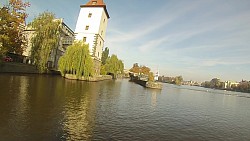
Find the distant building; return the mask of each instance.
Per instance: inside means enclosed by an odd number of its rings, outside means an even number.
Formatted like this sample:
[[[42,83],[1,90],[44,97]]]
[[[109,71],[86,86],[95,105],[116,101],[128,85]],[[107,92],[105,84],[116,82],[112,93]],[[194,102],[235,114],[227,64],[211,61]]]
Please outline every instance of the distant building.
[[[159,70],[155,73],[154,80],[157,81],[159,80],[160,73],[159,75]]]
[[[182,84],[183,85],[198,86],[201,86],[201,83],[196,81],[188,80],[190,81],[183,81]]]
[[[225,81],[223,87],[225,89],[231,89],[233,85],[234,86],[236,87],[240,84],[237,82],[229,81]]]
[[[22,55],[26,58],[24,58],[24,63],[26,62],[27,64],[31,55],[31,50],[32,44],[31,40],[34,36],[35,30],[30,27],[26,26],[24,31],[24,35],[26,40],[26,48],[23,53]]]
[[[191,80],[187,81],[183,81],[182,84],[183,85],[190,85],[190,86],[194,85],[195,82]]]
[[[127,77],[128,79],[130,71],[128,69],[124,69],[123,73],[124,71],[124,77]]]
[[[54,20],[59,20],[60,22],[61,29],[60,34],[59,40],[58,47],[53,50],[52,51],[50,57],[48,61],[48,67],[52,69],[58,69],[58,63],[59,59],[65,52],[68,46],[73,44],[74,38],[74,33],[63,21],[63,19],[56,19]],[[26,39],[27,47],[25,51],[23,53],[24,59],[24,63],[32,63],[31,56],[31,49],[32,45],[31,40],[35,35],[35,30],[31,27],[26,27],[24,31],[24,32]]]
[[[81,9],[78,18],[75,31],[76,36],[76,40],[81,40],[85,42],[89,45],[89,50],[92,57],[94,61],[94,65],[95,75],[99,75],[100,74],[101,60],[103,48],[104,47],[105,37],[107,26],[108,20],[110,17],[107,10],[106,5],[103,1],[104,0],[90,0],[87,4],[79,6],[81,7]]]

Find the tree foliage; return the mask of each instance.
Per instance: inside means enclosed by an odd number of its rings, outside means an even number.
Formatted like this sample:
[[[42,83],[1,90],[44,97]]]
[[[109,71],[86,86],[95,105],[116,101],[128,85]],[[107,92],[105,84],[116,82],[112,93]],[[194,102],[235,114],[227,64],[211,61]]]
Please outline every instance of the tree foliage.
[[[133,64],[133,67],[128,71],[135,73],[140,74],[141,77],[147,77],[148,79],[148,81],[154,81],[154,75],[152,71],[151,73],[151,69],[149,67],[145,66],[139,66],[138,63],[134,63],[136,64]]]
[[[26,11],[26,7],[28,7],[31,5],[27,2],[22,2],[22,0],[9,0],[9,4],[0,8],[0,56],[1,56],[8,52],[12,52],[18,54],[22,54],[24,49],[25,49],[25,37],[23,34],[25,24],[25,20],[27,17]]]
[[[32,37],[31,41],[32,45],[31,50],[31,60],[32,58],[35,62],[35,64],[41,73],[45,72],[47,69],[47,63],[51,54],[52,50],[56,48],[57,47],[59,42],[60,26],[60,22],[59,20],[55,20],[55,17],[53,13],[48,12],[44,12],[34,19],[29,25],[29,26],[35,30],[35,36]]]
[[[115,74],[114,75],[116,78],[117,74],[122,73],[123,73],[124,67],[124,65],[122,61],[118,59],[119,58],[115,55],[112,55],[110,58],[109,53],[109,49],[107,46],[102,53],[102,57],[101,59],[102,63],[100,72],[101,72],[102,75],[105,75],[109,73]]]
[[[118,59],[119,58],[115,55],[113,55],[106,60],[106,64],[104,66],[105,70],[107,73],[111,73],[115,75],[115,76],[120,73],[123,73],[124,67],[124,65],[122,61]]]
[[[65,75],[66,73],[71,74],[73,74],[77,76],[77,78],[79,78],[83,76],[86,78],[87,78],[93,74],[93,61],[89,53],[89,46],[83,42],[81,41],[77,41],[67,48],[66,52],[59,60],[59,70],[60,70],[62,75]]]
[[[215,78],[211,80],[210,83],[210,87],[213,88],[222,88],[221,82],[220,79],[216,78]]]
[[[174,84],[179,85],[181,85],[183,81],[183,77],[181,76],[172,77],[160,76],[159,79],[159,81],[166,83]]]
[[[177,76],[176,78],[175,76],[174,83],[174,84],[179,85],[181,85],[183,80],[182,76]]]
[[[138,64],[139,63],[136,63],[132,65],[134,66],[128,71],[136,73],[140,73],[140,68]]]
[[[107,58],[108,60],[109,54],[109,48],[107,46],[103,52],[102,51],[102,55],[101,62],[102,60],[102,65],[105,65],[106,63]]]
[[[149,67],[143,66],[139,66],[138,63],[135,63],[131,69],[129,70],[132,72],[146,75],[149,75],[151,70]]]
[[[250,93],[250,82],[248,81],[243,81],[239,83],[239,85],[234,87],[234,91],[235,90],[243,92],[247,92]]]
[[[154,81],[154,76],[153,72],[150,72],[148,76],[148,81],[152,81],[150,82]]]

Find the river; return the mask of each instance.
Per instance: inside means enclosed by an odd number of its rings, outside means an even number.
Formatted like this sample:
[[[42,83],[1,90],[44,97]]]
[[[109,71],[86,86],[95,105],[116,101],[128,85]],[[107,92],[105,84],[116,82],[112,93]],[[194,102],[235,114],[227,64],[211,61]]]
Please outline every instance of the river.
[[[0,140],[7,141],[37,141],[42,140],[46,141],[67,140],[92,140],[96,141],[103,140],[107,141],[112,140],[137,141],[152,141],[171,140],[169,141],[188,140],[196,141],[203,140],[232,140],[239,141],[250,140],[250,101],[249,94],[207,89],[198,87],[182,86],[178,86],[167,84],[163,84],[163,90],[157,90],[147,89],[125,79],[96,82],[85,82],[68,80],[64,79],[59,76],[39,75],[26,75],[0,74]]]

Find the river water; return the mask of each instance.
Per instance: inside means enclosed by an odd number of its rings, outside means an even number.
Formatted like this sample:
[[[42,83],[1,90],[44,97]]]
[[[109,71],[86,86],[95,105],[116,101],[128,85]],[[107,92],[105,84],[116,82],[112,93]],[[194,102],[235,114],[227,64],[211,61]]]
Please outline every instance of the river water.
[[[95,83],[67,80],[57,76],[0,74],[0,140],[7,141],[35,141],[42,140],[46,141],[67,140],[113,140],[136,141],[187,140],[197,141],[202,140],[232,140],[239,141],[250,140],[250,101],[249,94],[214,90],[196,87],[182,86],[163,84],[163,90],[153,90],[144,88],[125,79],[105,81]]]

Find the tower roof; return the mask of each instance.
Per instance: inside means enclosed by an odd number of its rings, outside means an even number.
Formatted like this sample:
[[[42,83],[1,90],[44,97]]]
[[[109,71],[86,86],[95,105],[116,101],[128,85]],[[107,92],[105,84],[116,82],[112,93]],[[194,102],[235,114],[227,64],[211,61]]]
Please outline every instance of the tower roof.
[[[103,7],[106,14],[109,19],[110,17],[107,10],[106,5],[103,1],[104,0],[89,0],[89,2],[87,4],[79,6],[82,7]]]

